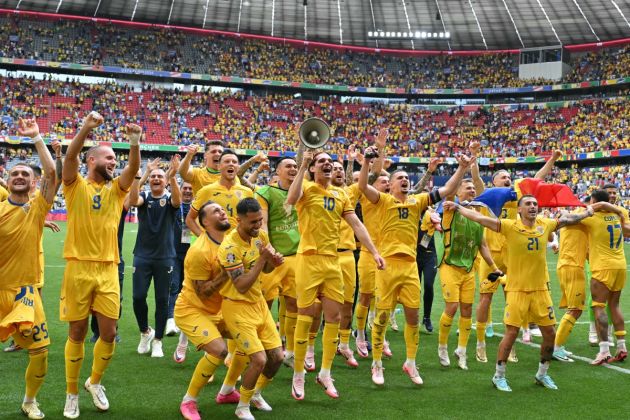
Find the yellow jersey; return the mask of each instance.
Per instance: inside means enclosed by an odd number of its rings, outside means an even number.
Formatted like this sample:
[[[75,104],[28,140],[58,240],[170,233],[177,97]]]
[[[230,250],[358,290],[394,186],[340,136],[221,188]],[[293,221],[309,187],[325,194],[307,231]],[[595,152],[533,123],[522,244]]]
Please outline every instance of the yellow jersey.
[[[425,211],[421,221],[420,230],[426,232],[427,232],[428,235],[433,236],[435,232],[435,227],[431,219],[431,215],[430,215],[429,211]]]
[[[0,202],[0,289],[8,289],[37,284],[40,280],[42,268],[40,262],[39,246],[41,242],[46,215],[53,205],[48,203],[38,192],[30,201],[23,205],[17,205],[8,200]]]
[[[0,185],[0,202],[4,201],[8,199],[9,193],[4,187]]]
[[[118,236],[118,228],[122,212],[124,199],[128,192],[120,187],[118,177],[111,181],[99,184],[88,180],[77,173],[75,180],[69,184],[64,184],[64,193],[66,200],[68,222],[67,226],[68,230],[64,247],[64,258],[87,261],[110,262],[119,263]]]
[[[405,202],[401,202],[392,195],[380,192],[377,204],[379,208],[380,224],[380,237],[388,239],[380,241],[379,251],[383,257],[387,257],[399,254],[407,255],[415,258],[417,250],[418,232],[420,224],[420,218],[423,213],[432,202],[428,193],[417,194],[408,196]]]
[[[490,229],[485,228],[485,235],[486,241],[490,250],[494,252],[500,252],[506,247],[505,237],[498,233]],[[499,219],[510,220],[516,220],[518,213],[517,202],[515,201],[505,202],[505,205],[498,216]]]
[[[202,235],[192,244],[187,252],[184,263],[184,279],[180,295],[188,304],[211,314],[218,314],[221,310],[222,297],[218,291],[208,298],[202,298],[195,292],[194,282],[211,280],[221,272],[221,266],[218,260],[218,254],[220,243],[218,243],[206,233]]]
[[[537,218],[531,228],[523,225],[522,220],[500,219],[500,234],[506,239],[507,253],[507,269],[509,273],[505,289],[507,291],[529,292],[534,291],[548,290],[548,272],[546,256],[547,243],[551,232],[555,231],[558,225],[557,220],[546,218]]]
[[[192,208],[198,211],[206,202],[211,200],[221,205],[226,212],[232,229],[236,228],[237,222],[237,215],[236,208],[239,201],[245,198],[253,198],[253,190],[239,184],[235,184],[229,189],[217,181],[200,189],[192,204]]]
[[[204,187],[211,184],[219,181],[220,177],[220,171],[212,169],[204,166],[204,167],[193,168],[192,172],[192,176],[191,185],[193,190],[193,194],[196,196],[198,191]]]
[[[359,203],[361,206],[361,210],[363,219],[363,223],[374,245],[379,249],[379,240],[382,221],[380,215],[380,207],[376,204],[371,203],[362,193],[359,198]],[[369,252],[366,247],[362,247],[361,252]]]
[[[559,251],[557,264],[557,268],[568,266],[584,268],[586,259],[588,254],[588,233],[586,228],[583,224],[567,225],[559,230]]]
[[[219,248],[219,263],[228,273],[240,268],[244,268],[244,273],[249,272],[259,258],[259,246],[266,246],[269,242],[267,232],[260,230],[258,238],[253,238],[248,242],[244,241],[241,237],[237,229],[233,229],[224,239]],[[230,278],[220,290],[221,295],[228,299],[236,301],[244,301],[252,303],[257,303],[264,300],[261,288],[260,276],[245,293],[240,293],[235,287]]]
[[[301,236],[297,253],[312,253],[322,255],[336,256],[340,238],[341,223],[343,216],[349,213],[354,213],[354,208],[347,195],[343,190],[330,185],[326,189],[314,182],[304,180],[302,187],[303,193],[296,205],[298,216],[298,224]]]
[[[354,236],[354,232],[349,224],[342,218],[341,223],[340,239],[338,249],[351,250],[356,250],[356,241]],[[360,190],[358,188],[358,184],[354,184],[343,188],[348,197],[353,208],[356,207],[357,202],[360,194]]]
[[[588,229],[589,247],[589,262],[591,271],[607,270],[612,269],[626,269],[626,261],[625,257],[623,235],[620,218],[616,213],[602,212],[595,212],[593,216],[584,219],[580,222]]]

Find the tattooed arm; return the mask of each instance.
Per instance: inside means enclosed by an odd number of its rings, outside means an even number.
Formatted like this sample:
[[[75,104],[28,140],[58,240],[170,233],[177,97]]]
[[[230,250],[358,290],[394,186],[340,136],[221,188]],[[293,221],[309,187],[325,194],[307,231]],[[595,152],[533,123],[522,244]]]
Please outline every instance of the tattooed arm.
[[[214,293],[220,289],[228,278],[227,274],[224,270],[220,270],[222,271],[212,279],[204,280],[196,280],[192,282],[194,289],[196,293],[200,298],[207,299],[211,297]]]

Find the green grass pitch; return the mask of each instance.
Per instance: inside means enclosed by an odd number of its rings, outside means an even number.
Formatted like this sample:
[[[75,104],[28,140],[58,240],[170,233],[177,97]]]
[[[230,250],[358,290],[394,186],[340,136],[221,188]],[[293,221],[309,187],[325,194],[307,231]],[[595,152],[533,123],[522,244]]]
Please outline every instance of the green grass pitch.
[[[334,360],[333,373],[340,396],[339,400],[330,400],[314,382],[315,374],[307,374],[306,399],[298,403],[290,397],[291,371],[283,366],[264,394],[274,411],[270,413],[253,412],[258,419],[304,419],[369,418],[373,419],[436,418],[453,419],[477,417],[492,418],[619,418],[628,414],[623,414],[630,378],[630,364],[619,364],[626,372],[617,371],[603,367],[593,367],[582,361],[571,363],[553,362],[549,372],[561,389],[553,391],[534,385],[540,350],[517,343],[519,363],[508,365],[507,375],[514,392],[510,394],[499,393],[491,385],[499,336],[488,340],[489,363],[481,364],[474,360],[475,334],[473,329],[468,347],[469,371],[458,370],[451,352],[456,348],[455,321],[449,343],[452,365],[449,369],[440,367],[437,356],[437,331],[432,335],[421,334],[417,360],[425,385],[416,388],[401,371],[404,355],[403,333],[387,331],[394,355],[393,360],[384,360],[386,385],[382,388],[375,387],[370,380],[370,360],[359,360],[360,366],[355,370],[346,367],[340,355]],[[136,225],[128,224],[125,231],[124,254],[127,265],[124,289],[123,314],[119,325],[122,342],[117,346],[114,358],[103,380],[111,406],[109,413],[97,413],[88,394],[81,390],[80,404],[82,419],[180,419],[178,407],[200,354],[190,349],[185,364],[177,365],[171,357],[177,343],[176,337],[165,337],[164,359],[154,359],[136,354],[139,335],[132,309],[131,294],[132,251],[137,229]],[[59,320],[58,300],[64,262],[61,257],[66,224],[61,223],[62,233],[45,232],[46,282],[43,295],[52,343],[49,355],[49,373],[37,399],[49,419],[61,419],[65,397],[64,366],[63,353],[68,327]],[[27,362],[26,351],[0,354],[1,389],[0,396],[0,419],[20,418],[19,408],[24,392],[24,373]],[[203,419],[234,419],[234,405],[218,405],[213,401],[225,373],[225,368],[219,368],[215,381],[201,392],[199,403]],[[567,347],[577,355],[593,358],[597,350],[587,344],[588,317],[584,315],[570,337]],[[444,304],[437,280],[432,317],[436,326]],[[559,302],[559,289],[555,273],[556,256],[549,254],[554,302]],[[501,321],[503,298],[500,293],[495,296],[493,310],[495,323]],[[88,342],[81,380],[89,375],[93,345]],[[621,298],[626,317],[630,319],[630,292]],[[153,319],[153,301],[150,290],[149,319]],[[321,346],[318,341],[317,364],[321,361]],[[403,325],[402,314],[398,314],[398,324]],[[556,314],[559,319],[563,312],[556,308]],[[495,331],[502,332],[502,326],[495,326]]]

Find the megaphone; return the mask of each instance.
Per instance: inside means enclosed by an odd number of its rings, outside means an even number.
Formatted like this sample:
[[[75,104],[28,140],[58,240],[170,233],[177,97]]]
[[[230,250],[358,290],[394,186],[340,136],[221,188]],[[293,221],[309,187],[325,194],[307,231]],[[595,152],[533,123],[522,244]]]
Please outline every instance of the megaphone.
[[[302,122],[299,128],[298,132],[300,140],[305,146],[311,149],[316,149],[322,147],[330,139],[331,131],[327,123],[320,119],[313,117],[314,118],[309,118]]]

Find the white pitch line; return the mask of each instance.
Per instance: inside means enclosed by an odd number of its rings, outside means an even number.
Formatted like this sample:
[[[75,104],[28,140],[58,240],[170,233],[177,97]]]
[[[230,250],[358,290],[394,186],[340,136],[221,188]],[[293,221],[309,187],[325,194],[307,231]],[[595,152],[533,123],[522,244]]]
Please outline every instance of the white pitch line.
[[[609,364],[604,364],[600,365],[606,368],[611,369],[618,372],[630,375],[630,370],[628,369],[622,368],[615,365]],[[573,354],[571,358],[585,362],[590,364],[594,360],[584,357]],[[520,338],[515,341],[525,345],[534,348],[540,349],[540,345],[536,343],[525,343]],[[505,335],[495,332],[494,335],[501,337]]]

